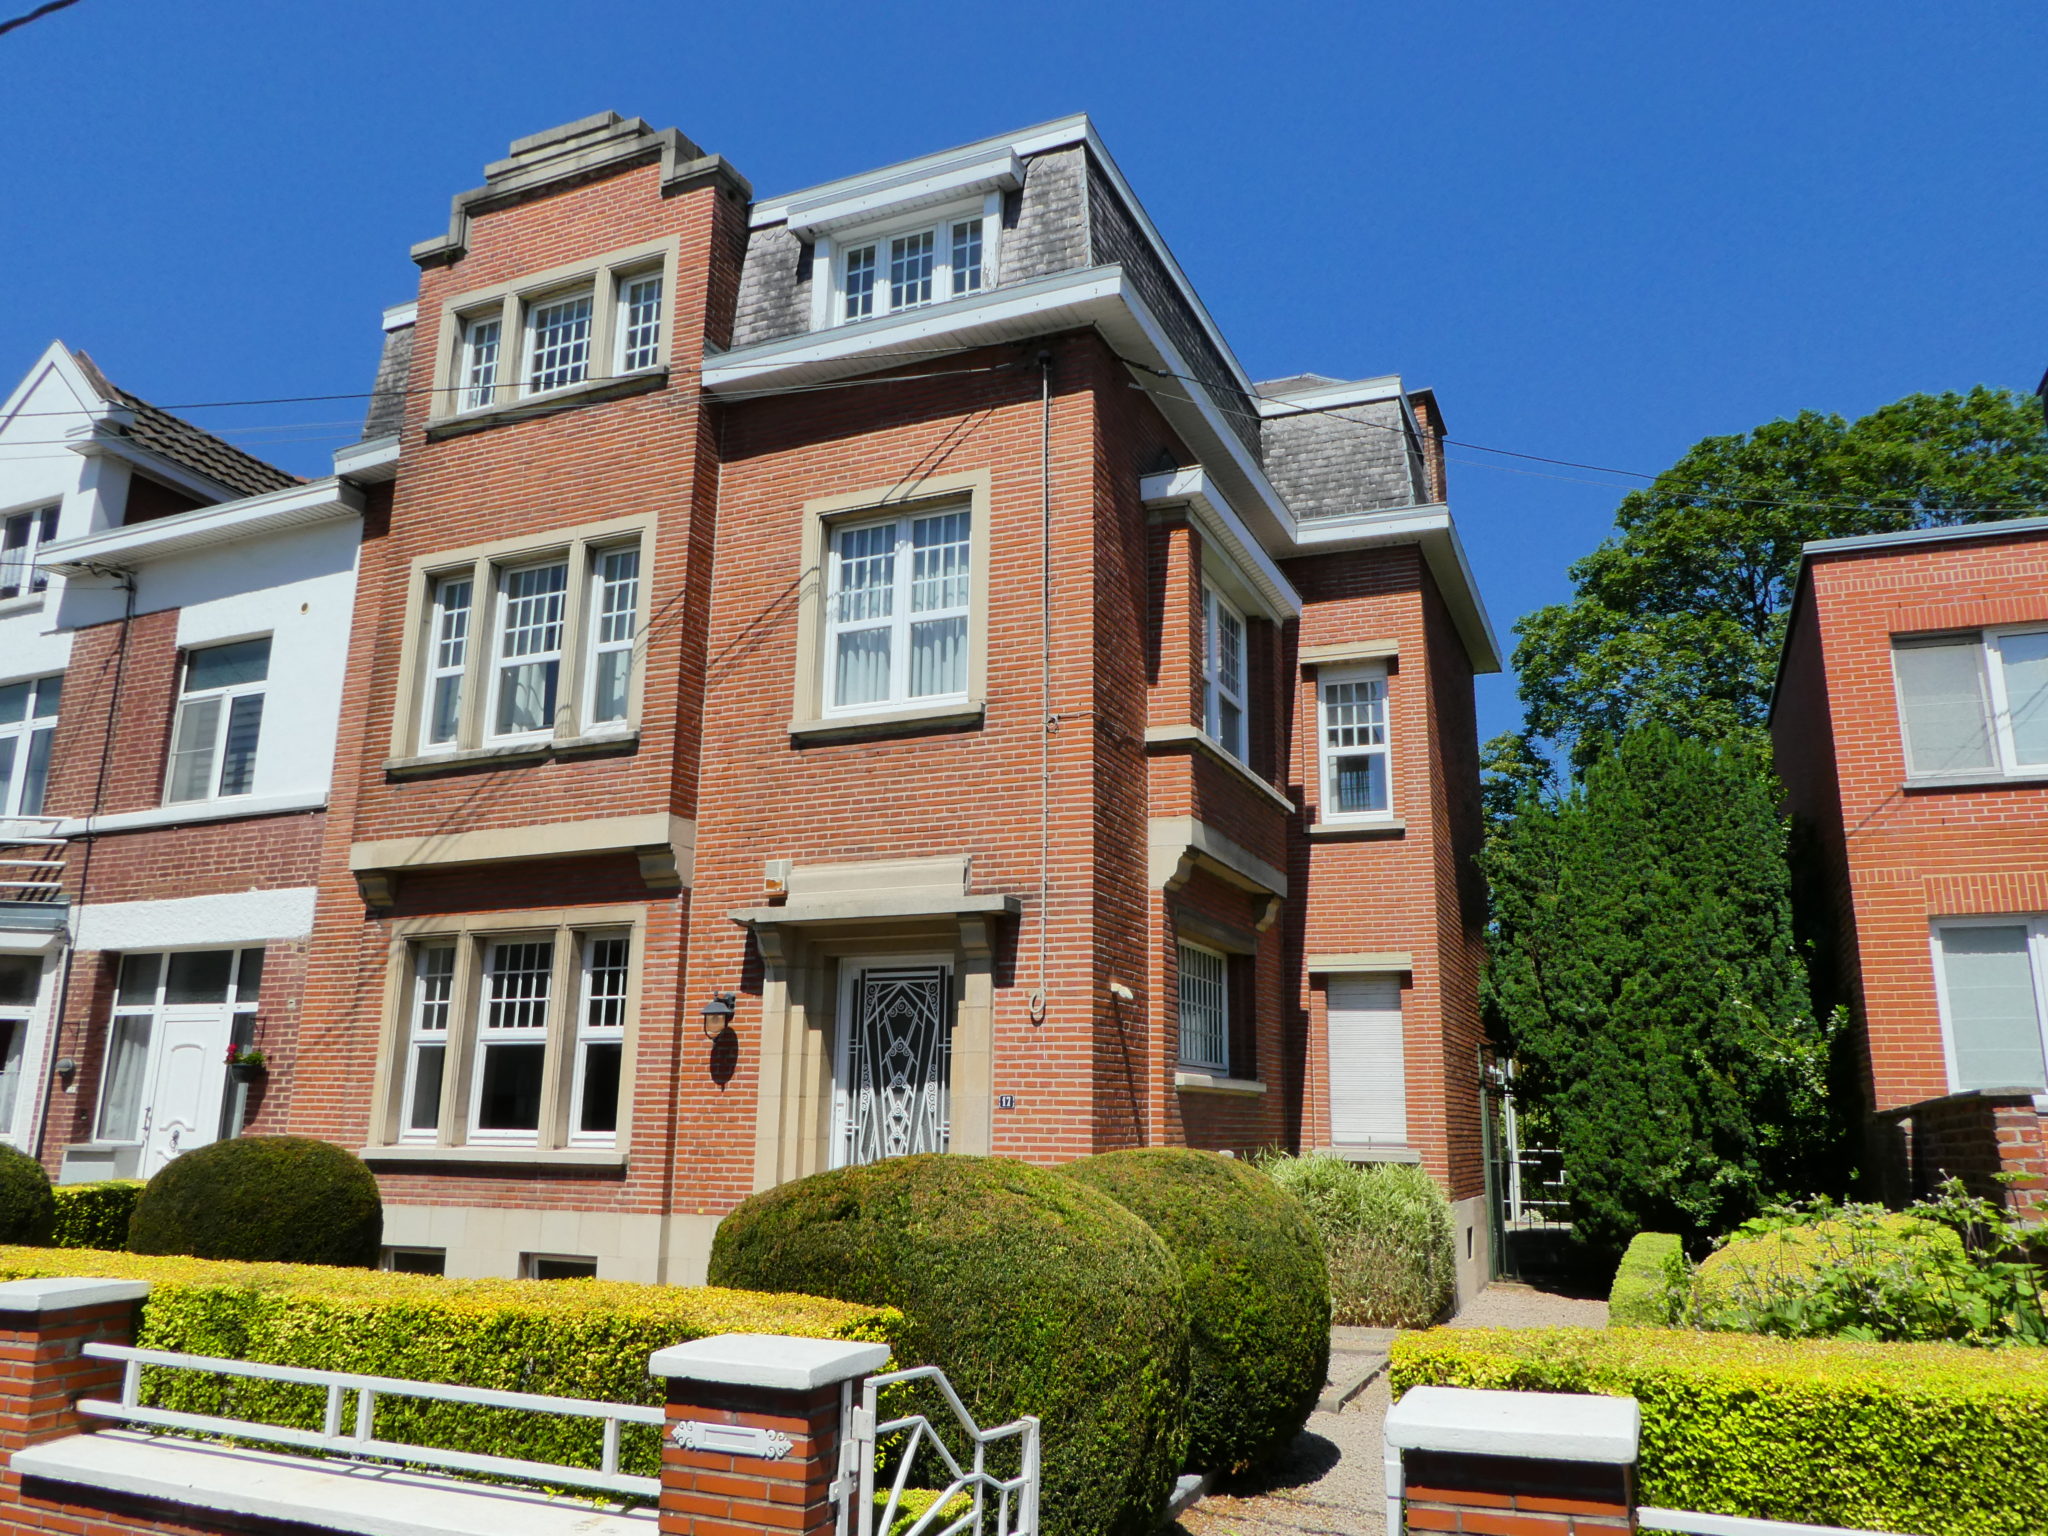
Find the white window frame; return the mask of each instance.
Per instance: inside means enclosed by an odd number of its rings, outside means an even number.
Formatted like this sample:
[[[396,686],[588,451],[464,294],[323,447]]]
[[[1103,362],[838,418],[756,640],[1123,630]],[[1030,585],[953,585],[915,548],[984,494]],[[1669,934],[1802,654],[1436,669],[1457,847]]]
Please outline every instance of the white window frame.
[[[523,303],[518,394],[523,399],[549,396],[593,382],[598,358],[600,308],[596,283],[588,282],[527,298]],[[541,316],[579,303],[583,306],[581,338],[557,343],[543,343]],[[550,366],[549,373],[574,374],[543,385],[536,380],[545,346],[559,346],[567,358],[580,345],[580,359],[573,363],[558,360]]]
[[[1936,988],[1945,1076],[1950,1093],[1962,1091],[1955,1041],[1954,1025],[1943,937],[1946,931],[1969,928],[2025,928],[2027,935],[2027,952],[2034,993],[2035,1020],[2044,1062],[2044,1074],[2048,1074],[2048,914],[2003,914],[1936,918],[1930,925],[1930,950]],[[2036,1090],[2036,1106],[2048,1111],[2048,1090]]]
[[[487,665],[490,670],[482,734],[486,744],[498,745],[547,740],[555,735],[565,696],[565,683],[573,683],[570,655],[573,615],[570,594],[575,577],[574,564],[566,555],[501,564],[494,569]],[[555,668],[553,703],[542,723],[532,728],[500,730],[499,723],[507,675],[522,668],[551,665]],[[553,595],[558,608],[551,624],[556,636],[554,646],[507,657],[503,650],[509,636],[508,619],[514,603],[544,600]],[[558,569],[562,571],[562,584],[557,592],[514,599],[509,592],[511,582],[522,575]],[[543,625],[521,625],[522,629],[548,627]]]
[[[1250,628],[1245,613],[1206,578],[1203,583],[1203,731],[1239,763],[1248,763],[1250,754]],[[1234,620],[1237,634],[1237,676],[1234,688],[1230,684],[1224,669],[1224,626],[1219,620],[1219,613]],[[1226,701],[1238,711],[1238,739],[1234,745],[1221,731],[1222,709]]]
[[[560,936],[552,932],[510,932],[487,935],[479,943],[480,973],[471,1023],[472,1040],[466,1133],[470,1143],[480,1145],[538,1146],[548,1122],[548,1089],[551,1073],[550,1046],[558,1016],[561,973]],[[486,1072],[492,1048],[537,1047],[542,1049],[534,1128],[484,1128],[481,1123]],[[539,972],[544,990],[537,1000],[538,1021],[513,1025],[492,1023],[494,962],[500,950],[547,946],[546,966]],[[534,1007],[536,998],[508,999],[508,1006]]]
[[[631,729],[634,657],[640,645],[639,616],[641,610],[644,557],[638,540],[591,548],[587,562],[587,611],[582,678],[581,722],[588,734],[616,733]],[[606,658],[616,655],[625,656],[624,702],[618,716],[599,720],[599,684]],[[610,569],[611,562],[629,556],[633,562],[630,574],[615,578]],[[630,597],[623,607],[608,606],[614,589],[624,589]]]
[[[0,516],[0,603],[24,602],[38,598],[47,590],[48,574],[40,569],[39,557],[44,546],[56,541],[61,502],[12,510]],[[17,527],[25,529],[24,541],[17,546],[5,542]],[[16,589],[10,593],[4,590],[17,571],[20,575],[11,583]]]
[[[615,312],[612,375],[624,377],[660,368],[665,358],[663,340],[669,297],[667,274],[661,266],[612,273]],[[635,344],[634,331],[638,328],[634,319],[635,293],[648,283],[654,285],[652,318],[637,323],[652,326],[652,337]],[[647,354],[636,362],[636,354]]]
[[[1180,937],[1177,941],[1176,990],[1177,1054],[1181,1067],[1226,1077],[1230,1075],[1231,996],[1230,955],[1210,947]],[[1190,1048],[1191,1036],[1188,989],[1191,967],[1187,958],[1191,953],[1215,962],[1217,995],[1215,1027],[1216,1049],[1211,1057],[1201,1056]]]
[[[479,592],[474,569],[464,568],[430,577],[429,628],[423,660],[419,740],[422,751],[453,751],[460,742],[469,681],[470,654],[474,647]],[[452,683],[454,698],[454,728],[445,739],[435,739],[436,707],[443,683]],[[457,586],[463,588],[463,600],[459,609],[448,600]]]
[[[571,1146],[613,1146],[622,1114],[617,1100],[613,1106],[614,1129],[607,1131],[587,1131],[582,1128],[585,1095],[589,1085],[589,1063],[592,1047],[616,1046],[620,1053],[619,1094],[622,1098],[626,1083],[625,1063],[626,1015],[632,990],[633,936],[625,929],[592,929],[578,933],[576,1017],[565,1138]],[[616,995],[606,994],[602,999],[595,993],[593,981],[597,946],[612,941],[627,945],[624,967],[619,968],[619,989]],[[595,1018],[601,1000],[606,1005],[604,1019]]]
[[[461,958],[455,938],[419,942],[411,950],[408,983],[404,1075],[397,1137],[402,1142],[430,1144],[438,1140],[447,1107],[450,1079],[457,970]],[[420,1065],[423,1052],[433,1048],[441,1051],[441,1066],[434,1094],[432,1124],[423,1127],[414,1125],[419,1107]],[[429,955],[446,957],[446,974],[431,973],[425,962]]]
[[[273,635],[259,635],[180,648],[179,663],[180,688],[167,748],[163,787],[163,804],[200,804],[254,795],[260,788],[263,714],[267,712],[270,664],[275,660]],[[201,653],[261,640],[272,649],[266,654],[264,678],[194,691],[186,686],[194,657]],[[207,793],[173,799],[186,711],[216,699],[218,704],[209,751]],[[221,792],[222,775],[226,765],[226,748],[237,701],[252,697],[261,701],[247,787],[230,793]]]
[[[1394,798],[1391,752],[1393,738],[1391,670],[1382,663],[1320,669],[1316,681],[1316,736],[1319,783],[1318,817],[1321,822],[1344,824],[1383,822],[1392,819]],[[1380,744],[1335,748],[1330,741],[1330,691],[1337,686],[1373,682],[1380,684]],[[1380,756],[1385,805],[1377,810],[1345,811],[1338,808],[1337,777],[1338,758],[1375,755]]]
[[[966,703],[973,685],[974,608],[976,543],[974,535],[975,507],[962,502],[879,517],[850,517],[832,522],[826,529],[826,571],[821,682],[822,716],[838,718]],[[965,585],[965,600],[959,603],[916,612],[911,609],[915,571],[915,530],[918,524],[955,515],[966,520],[965,535],[959,543],[967,565],[953,577]],[[883,528],[894,529],[891,555],[890,612],[885,617],[842,620],[840,613],[842,589],[842,541],[854,533]],[[841,704],[836,693],[838,642],[843,634],[886,629],[890,637],[889,686],[883,698]],[[961,620],[960,687],[943,693],[910,694],[911,636],[914,625]]]
[[[0,688],[26,686],[23,719],[0,724],[0,751],[11,745],[12,752],[4,781],[0,781],[0,819],[41,815],[46,796],[50,760],[61,703],[63,674],[52,674],[0,684]],[[30,769],[39,750],[42,755],[42,775],[33,804],[26,803]],[[48,714],[41,713],[48,695]]]
[[[504,383],[505,345],[506,335],[503,310],[501,306],[461,317],[457,389],[458,395],[457,410],[466,412],[486,409],[497,403]],[[479,333],[486,325],[492,329],[487,342]],[[481,356],[487,346],[488,356]]]
[[[26,968],[32,983],[26,1003],[0,1003],[0,1028],[6,1031],[5,1039],[0,1039],[0,1142],[18,1145],[32,1115],[22,1093],[24,1063],[29,1060],[28,1041],[32,1033],[38,1033],[36,1023],[45,1001],[51,975],[43,954],[13,952],[5,958]]]
[[[814,315],[814,326],[858,323],[971,296],[995,286],[995,254],[1000,230],[1001,193],[989,193],[975,203],[930,210],[820,238],[813,268],[829,270],[829,294],[822,319]],[[892,276],[895,242],[927,236],[932,239],[931,297],[898,304],[895,299]],[[872,276],[868,308],[854,314],[849,281],[851,258],[871,252]],[[978,263],[956,265],[960,229],[971,226],[978,245]]]
[[[123,951],[117,964],[114,996],[109,1011],[105,1046],[102,1056],[98,1097],[94,1100],[92,1120],[96,1139],[116,1146],[143,1145],[149,1138],[148,1120],[164,1014],[167,1009],[220,1006],[230,1011],[230,1040],[242,1044],[260,1007],[263,960],[259,960],[257,992],[243,997],[244,966],[249,952],[267,956],[264,944],[223,945],[213,944],[166,950]],[[142,1052],[138,1083],[137,1122],[132,1137],[109,1137],[104,1131],[108,1089],[115,1065],[114,1037],[122,1019],[146,1018],[150,1036]],[[232,955],[225,1001],[219,1004],[170,1004],[165,1001],[169,972],[174,954],[225,951]],[[155,989],[148,1003],[122,1003],[119,993],[119,973],[128,960],[154,956],[157,964]]]
[[[2015,748],[2010,701],[2003,652],[2004,643],[2014,637],[2048,635],[2048,625],[2026,624],[1987,627],[1981,630],[1939,634],[1893,636],[1891,648],[1896,712],[1901,750],[1908,780],[1932,782],[1956,778],[2048,776],[2048,760],[2022,763]],[[1973,646],[1990,717],[1985,722],[1994,760],[1990,766],[1961,768],[1947,773],[1916,772],[1913,767],[1913,747],[1907,723],[1906,690],[1896,662],[1900,651],[1942,643]]]

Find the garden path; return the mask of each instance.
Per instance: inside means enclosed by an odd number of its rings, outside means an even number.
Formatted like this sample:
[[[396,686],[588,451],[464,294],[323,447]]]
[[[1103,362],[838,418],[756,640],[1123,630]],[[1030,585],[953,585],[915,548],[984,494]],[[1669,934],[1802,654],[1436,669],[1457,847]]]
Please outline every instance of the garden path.
[[[1390,1402],[1384,1366],[1386,1346],[1396,1331],[1337,1327],[1332,1334],[1331,1386],[1285,1458],[1256,1474],[1224,1483],[1184,1514],[1167,1536],[1385,1536],[1382,1425]],[[1478,1295],[1450,1324],[1455,1327],[1551,1328],[1605,1326],[1606,1302],[1575,1298],[1519,1284],[1497,1282]],[[1355,1386],[1361,1371],[1371,1373],[1362,1388]]]

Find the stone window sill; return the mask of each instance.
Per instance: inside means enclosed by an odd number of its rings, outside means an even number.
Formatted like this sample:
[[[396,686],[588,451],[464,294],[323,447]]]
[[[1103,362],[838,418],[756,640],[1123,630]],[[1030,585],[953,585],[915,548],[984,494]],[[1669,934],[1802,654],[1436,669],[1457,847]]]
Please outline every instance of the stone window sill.
[[[984,722],[985,704],[982,700],[938,707],[889,710],[854,716],[793,720],[787,729],[794,745],[931,731],[978,728]]]
[[[491,766],[518,766],[547,760],[637,751],[640,731],[636,730],[464,749],[388,759],[382,764],[386,775],[393,778],[410,778]]]
[[[1296,810],[1294,802],[1228,751],[1204,730],[1192,725],[1147,726],[1144,737],[1147,752],[1182,750],[1195,752],[1207,757],[1233,774],[1270,803],[1290,815]]]
[[[508,1146],[399,1145],[360,1147],[356,1154],[371,1165],[416,1164],[463,1164],[538,1167],[623,1169],[629,1161],[624,1149],[596,1148],[547,1148]]]
[[[665,367],[625,377],[595,380],[537,397],[523,398],[490,407],[430,421],[425,430],[425,441],[432,443],[613,400],[651,392],[667,386],[670,371]]]
[[[1401,819],[1389,818],[1375,821],[1319,821],[1308,826],[1306,830],[1312,838],[1397,838],[1405,836],[1406,824]]]
[[[1178,1091],[1248,1097],[1262,1096],[1267,1092],[1267,1085],[1261,1081],[1235,1078],[1197,1070],[1180,1069],[1175,1073],[1175,1086]]]
[[[1905,793],[1919,793],[2009,787],[2036,787],[2048,784],[2048,769],[2029,769],[2010,773],[1989,772],[1921,778],[1907,778],[1901,786]]]

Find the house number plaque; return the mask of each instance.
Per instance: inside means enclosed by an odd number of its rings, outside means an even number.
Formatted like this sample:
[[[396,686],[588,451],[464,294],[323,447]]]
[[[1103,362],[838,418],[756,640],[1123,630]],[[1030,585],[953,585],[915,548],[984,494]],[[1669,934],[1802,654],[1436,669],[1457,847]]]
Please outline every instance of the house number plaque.
[[[682,1420],[675,1424],[670,1433],[671,1442],[679,1449],[766,1459],[782,1459],[792,1451],[793,1442],[789,1436],[778,1431],[755,1427]]]

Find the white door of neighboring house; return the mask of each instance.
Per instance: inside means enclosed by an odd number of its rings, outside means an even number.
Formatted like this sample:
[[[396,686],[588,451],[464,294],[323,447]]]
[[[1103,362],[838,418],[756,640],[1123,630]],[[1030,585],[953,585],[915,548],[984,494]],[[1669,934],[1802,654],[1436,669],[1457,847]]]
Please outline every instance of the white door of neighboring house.
[[[232,1015],[226,1006],[165,1007],[157,1019],[152,1082],[145,1103],[145,1128],[139,1177],[148,1178],[181,1153],[219,1138],[226,1085],[226,1056],[231,1037]]]
[[[1330,976],[1326,996],[1332,1141],[1339,1146],[1405,1145],[1408,1137],[1405,1088],[1405,1069],[1399,977],[1389,974]]]
[[[860,1164],[911,1153],[948,1151],[950,1136],[951,974],[948,965],[909,957],[883,961],[842,960],[835,1066],[832,1167]]]

